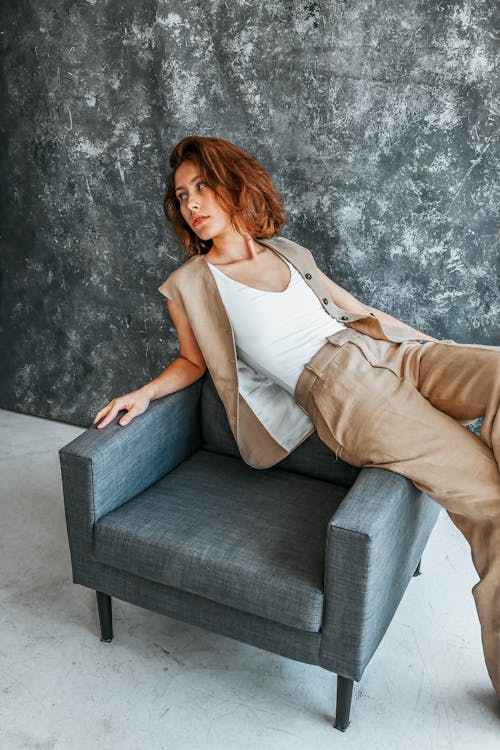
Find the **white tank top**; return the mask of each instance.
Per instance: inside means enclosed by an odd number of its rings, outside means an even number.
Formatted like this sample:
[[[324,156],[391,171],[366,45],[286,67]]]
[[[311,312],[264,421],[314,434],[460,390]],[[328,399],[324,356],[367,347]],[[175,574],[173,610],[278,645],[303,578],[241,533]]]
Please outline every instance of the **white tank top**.
[[[281,292],[275,292],[259,290],[230,278],[216,266],[206,261],[213,274],[234,332],[237,355],[256,371],[266,376],[285,389],[293,396],[296,384],[304,366],[323,345],[327,337],[344,328],[344,324],[331,317],[323,308],[315,293],[310,289],[297,270],[287,259],[283,257],[292,273],[287,288]]]

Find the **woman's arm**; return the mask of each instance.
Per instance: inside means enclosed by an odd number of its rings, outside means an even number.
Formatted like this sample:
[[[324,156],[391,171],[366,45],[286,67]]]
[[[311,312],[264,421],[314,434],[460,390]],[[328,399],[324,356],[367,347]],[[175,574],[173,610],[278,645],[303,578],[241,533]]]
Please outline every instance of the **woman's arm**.
[[[112,421],[119,411],[124,410],[129,412],[119,420],[118,425],[125,425],[148,408],[151,401],[185,388],[203,376],[207,368],[201,351],[198,345],[186,316],[182,309],[168,297],[167,302],[170,315],[175,326],[179,342],[179,356],[175,359],[155,378],[136,390],[114,399],[96,414],[93,423],[100,430]]]
[[[140,389],[147,392],[152,401],[186,387],[203,376],[207,369],[203,356],[184,311],[171,299],[167,297],[167,305],[171,319],[174,324],[179,344],[179,356],[159,375]]]
[[[372,311],[380,321],[395,325],[399,325],[403,324],[411,328],[419,338],[432,341],[436,341],[440,340],[429,335],[425,334],[383,311],[379,310],[374,307],[370,307],[363,303],[342,287],[332,280],[321,271],[320,272],[321,276],[330,291],[330,295],[336,305],[352,313],[363,313],[370,314]]]

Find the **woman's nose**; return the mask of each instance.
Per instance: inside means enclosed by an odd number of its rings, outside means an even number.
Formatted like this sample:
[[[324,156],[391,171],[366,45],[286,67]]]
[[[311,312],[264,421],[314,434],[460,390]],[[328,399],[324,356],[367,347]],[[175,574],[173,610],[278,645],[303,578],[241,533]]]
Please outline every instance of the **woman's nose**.
[[[194,195],[188,196],[186,203],[187,203],[187,205],[188,209],[191,210],[199,208],[199,201],[196,195],[192,194]]]

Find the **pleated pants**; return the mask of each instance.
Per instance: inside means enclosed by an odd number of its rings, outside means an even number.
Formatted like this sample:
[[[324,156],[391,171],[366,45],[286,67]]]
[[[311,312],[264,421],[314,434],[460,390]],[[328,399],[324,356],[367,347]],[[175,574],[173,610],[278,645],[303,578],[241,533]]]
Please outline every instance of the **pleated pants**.
[[[317,430],[318,437],[339,457],[356,466],[385,468],[409,478],[413,484],[445,508],[453,522],[469,542],[473,561],[479,580],[472,590],[479,618],[486,668],[497,694],[500,699],[500,347],[462,344],[448,341],[430,342],[409,341],[398,343],[375,339],[347,327],[332,335],[304,367],[295,388],[295,399],[310,416]],[[479,437],[461,423],[483,418]]]

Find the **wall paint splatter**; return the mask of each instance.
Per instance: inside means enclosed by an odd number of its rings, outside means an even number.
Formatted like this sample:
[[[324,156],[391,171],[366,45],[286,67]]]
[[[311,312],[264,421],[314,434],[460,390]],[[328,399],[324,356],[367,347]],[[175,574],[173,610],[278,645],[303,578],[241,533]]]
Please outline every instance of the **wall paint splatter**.
[[[437,336],[465,342],[500,344],[498,276],[499,100],[495,71],[494,0],[401,3],[394,0],[329,2],[170,1],[90,0],[80,3],[44,0],[4,5],[0,42],[4,64],[1,161],[3,190],[1,235],[2,337],[9,357],[2,362],[2,407],[83,425],[111,398],[139,386],[156,375],[178,353],[174,330],[156,286],[185,259],[160,211],[168,154],[175,143],[187,134],[217,135],[236,142],[264,163],[285,199],[288,221],[282,233],[311,248],[324,271],[363,300]]]

